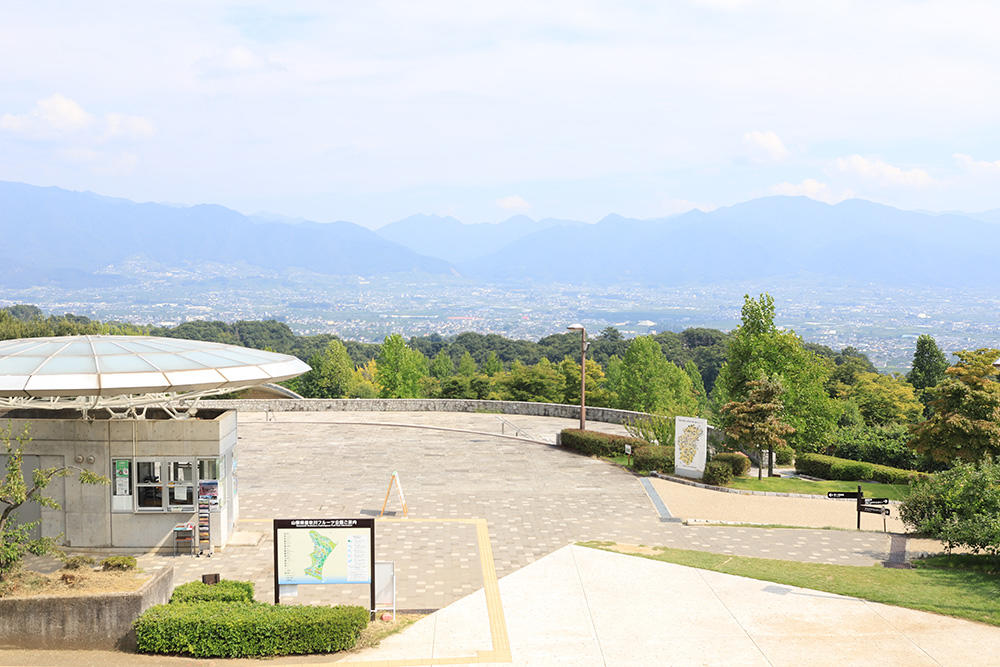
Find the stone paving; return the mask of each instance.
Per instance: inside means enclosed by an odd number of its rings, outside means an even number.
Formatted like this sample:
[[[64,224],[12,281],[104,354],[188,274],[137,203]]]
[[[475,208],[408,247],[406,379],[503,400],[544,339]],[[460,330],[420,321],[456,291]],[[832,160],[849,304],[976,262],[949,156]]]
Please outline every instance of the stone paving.
[[[271,518],[331,518],[373,515],[381,508],[392,472],[398,471],[412,518],[485,518],[488,522],[497,573],[501,578],[570,543],[585,540],[611,540],[624,543],[664,545],[724,553],[866,566],[889,558],[890,537],[884,534],[835,531],[706,526],[692,527],[662,522],[638,478],[618,467],[548,445],[477,434],[365,424],[407,423],[496,434],[511,432],[510,423],[537,439],[551,442],[558,431],[578,423],[564,419],[505,415],[503,424],[496,415],[469,413],[276,413],[271,421],[262,413],[239,414],[239,538],[260,537],[255,546],[231,546],[211,558],[145,555],[139,559],[144,567],[173,564],[177,583],[199,578],[202,573],[219,572],[226,578],[254,579],[259,600],[273,598]],[[400,609],[438,609],[478,589],[482,581],[473,525],[459,523],[376,522],[376,559],[395,561]],[[300,586],[298,602],[358,602],[366,598],[365,587]],[[621,433],[621,426],[591,423],[590,428]],[[390,499],[390,509],[400,509],[395,490]]]

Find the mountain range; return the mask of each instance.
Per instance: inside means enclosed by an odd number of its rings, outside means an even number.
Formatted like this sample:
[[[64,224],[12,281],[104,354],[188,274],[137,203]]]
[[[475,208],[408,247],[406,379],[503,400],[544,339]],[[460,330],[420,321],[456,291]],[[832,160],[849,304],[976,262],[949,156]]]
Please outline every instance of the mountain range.
[[[370,276],[404,272],[434,275],[460,275],[474,280],[578,283],[711,284],[734,281],[811,277],[858,283],[897,285],[983,286],[1000,282],[1000,211],[973,214],[913,212],[857,199],[831,205],[800,197],[765,197],[708,212],[696,211],[649,221],[609,215],[597,223],[516,216],[498,224],[465,224],[451,217],[415,215],[374,231],[349,222],[282,221],[256,218],[216,205],[180,206],[136,202],[55,188],[0,181],[0,230],[2,234],[0,286],[15,288],[47,284],[101,285],[116,280],[114,267],[139,260],[152,266],[179,267],[208,263],[257,268],[271,272],[305,271],[330,275]]]

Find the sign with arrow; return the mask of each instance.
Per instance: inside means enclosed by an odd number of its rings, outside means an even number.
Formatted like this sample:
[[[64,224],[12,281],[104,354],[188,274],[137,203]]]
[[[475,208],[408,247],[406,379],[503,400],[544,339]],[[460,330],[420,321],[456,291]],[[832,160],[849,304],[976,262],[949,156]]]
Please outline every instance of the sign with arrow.
[[[889,503],[889,498],[865,498],[865,502],[869,504],[880,505],[884,505]]]
[[[850,492],[832,491],[827,493],[827,497],[831,499],[855,499],[863,497],[860,492]]]
[[[883,515],[887,517],[890,513],[889,508],[885,508],[876,506],[866,505],[862,505],[858,507],[858,512],[870,513]]]

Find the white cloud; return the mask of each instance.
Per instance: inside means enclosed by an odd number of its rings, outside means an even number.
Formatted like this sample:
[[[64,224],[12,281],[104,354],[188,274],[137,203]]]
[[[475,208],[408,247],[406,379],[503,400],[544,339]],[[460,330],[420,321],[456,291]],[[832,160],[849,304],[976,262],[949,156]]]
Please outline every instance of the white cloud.
[[[75,101],[59,94],[54,94],[49,97],[38,100],[32,110],[23,114],[5,114],[0,117],[0,129],[31,138],[49,138],[74,133],[87,128],[93,123],[93,117],[88,113]]]
[[[827,203],[833,204],[853,196],[850,190],[843,191],[839,194],[835,194],[828,184],[809,178],[797,184],[785,182],[775,185],[770,190],[772,194],[790,196],[804,196]]]
[[[836,168],[842,172],[851,173],[860,177],[865,180],[874,182],[880,185],[891,186],[922,187],[934,184],[935,180],[924,169],[916,168],[906,170],[877,159],[870,159],[856,154],[847,157],[839,158],[835,161]]]
[[[197,61],[203,73],[209,76],[225,76],[238,75],[273,70],[285,70],[282,65],[244,46],[234,46]]]
[[[153,135],[155,131],[152,122],[148,119],[143,117],[118,113],[108,113],[105,117],[105,138],[122,137],[132,139],[146,138]]]
[[[758,162],[777,161],[782,161],[788,158],[791,154],[778,135],[772,131],[760,131],[756,130],[744,134],[743,141],[750,151],[751,158]]]
[[[523,211],[531,208],[531,204],[520,196],[515,194],[500,198],[496,202],[497,206],[506,210],[512,210]]]
[[[957,153],[952,156],[961,167],[970,172],[986,174],[1000,174],[1000,160],[995,161],[977,160],[966,154],[961,154]]]

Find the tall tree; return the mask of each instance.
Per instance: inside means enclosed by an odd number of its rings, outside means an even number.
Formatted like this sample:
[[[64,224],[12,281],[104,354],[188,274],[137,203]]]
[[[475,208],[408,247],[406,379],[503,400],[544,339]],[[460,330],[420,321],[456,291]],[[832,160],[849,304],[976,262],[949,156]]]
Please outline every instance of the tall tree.
[[[484,363],[484,367],[483,369],[485,374],[492,377],[503,370],[503,365],[497,355],[496,351],[490,350]]]
[[[716,406],[744,400],[750,391],[750,382],[770,378],[780,383],[783,389],[784,418],[795,430],[788,441],[799,451],[817,451],[823,446],[835,428],[840,412],[825,387],[829,375],[831,362],[825,361],[804,347],[800,338],[792,331],[780,331],[774,324],[775,311],[773,297],[763,293],[757,300],[745,295],[741,324],[729,340],[727,360],[717,377],[712,397]],[[720,411],[721,426],[727,426],[729,417]]]
[[[340,340],[332,340],[322,352],[312,357],[309,362],[311,370],[299,378],[297,385],[303,395],[314,398],[340,398],[348,395],[352,384],[354,367],[345,345]]]
[[[423,354],[408,347],[400,334],[390,334],[384,341],[376,365],[376,381],[382,398],[414,398],[420,396],[420,379],[428,374],[427,361]]]
[[[915,351],[910,372],[907,375],[907,380],[918,390],[926,389],[934,386],[944,379],[948,364],[944,354],[937,344],[934,338],[924,333],[918,337]]]
[[[458,364],[457,371],[458,374],[470,378],[475,375],[478,369],[476,364],[470,352],[467,349],[460,359]]]
[[[848,390],[846,394],[858,407],[865,421],[868,426],[881,426],[897,423],[913,423],[921,418],[923,411],[923,406],[916,397],[913,387],[898,375],[893,376],[874,373],[860,373],[855,382]]]
[[[697,412],[697,402],[694,395],[691,379],[685,372],[666,359],[658,342],[649,335],[632,339],[620,363],[609,360],[609,375],[613,374],[613,390],[616,396],[617,408],[653,413],[671,411],[677,414],[692,414]]]
[[[745,399],[726,403],[720,411],[728,417],[725,431],[730,438],[747,447],[756,449],[758,453],[758,477],[762,479],[763,459],[763,448],[768,450],[767,456],[769,476],[773,475],[772,460],[773,449],[786,443],[785,436],[793,434],[796,430],[782,419],[783,406],[781,400],[782,388],[779,382],[766,378],[752,381],[747,382],[748,393]]]
[[[932,415],[925,421],[915,426],[910,444],[918,451],[929,455],[933,460],[944,463],[959,459],[974,463],[987,456],[1000,457],[1000,384],[996,379],[1000,369],[993,365],[1000,355],[1000,349],[984,348],[973,351],[965,350],[955,353],[959,360],[955,365],[947,368],[945,378],[935,386],[927,389]]]
[[[430,365],[430,375],[437,379],[442,380],[449,377],[454,374],[455,367],[450,355],[447,354],[443,348],[433,358]]]

